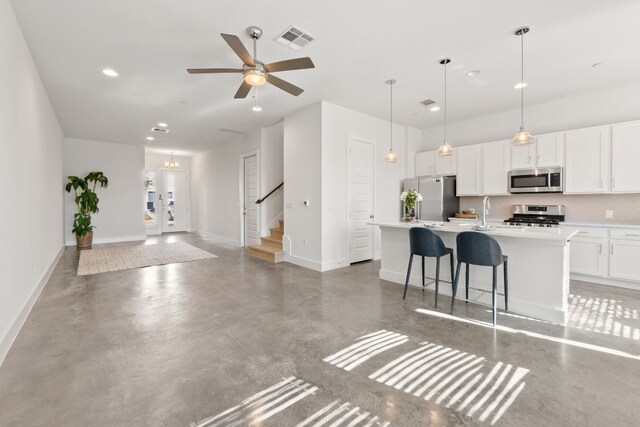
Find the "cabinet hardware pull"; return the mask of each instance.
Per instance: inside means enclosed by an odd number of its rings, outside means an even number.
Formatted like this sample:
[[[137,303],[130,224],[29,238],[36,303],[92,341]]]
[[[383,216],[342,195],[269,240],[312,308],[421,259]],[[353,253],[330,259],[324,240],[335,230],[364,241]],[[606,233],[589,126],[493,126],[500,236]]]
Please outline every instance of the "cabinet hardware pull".
[[[601,255],[603,252],[603,246],[600,242],[599,247],[599,254]]]
[[[531,165],[532,157],[530,154],[528,157],[528,165]]]
[[[586,231],[579,231],[578,235],[579,234],[587,234],[590,232]]]
[[[537,161],[539,165],[540,162],[540,155],[537,155]]]
[[[615,177],[613,177],[612,180],[612,186],[614,189],[616,185],[615,184]]]
[[[613,255],[614,255],[614,246],[615,245],[611,244],[610,249],[610,254]]]
[[[631,234],[627,233],[626,235],[625,233],[625,236],[640,237],[640,234]]]

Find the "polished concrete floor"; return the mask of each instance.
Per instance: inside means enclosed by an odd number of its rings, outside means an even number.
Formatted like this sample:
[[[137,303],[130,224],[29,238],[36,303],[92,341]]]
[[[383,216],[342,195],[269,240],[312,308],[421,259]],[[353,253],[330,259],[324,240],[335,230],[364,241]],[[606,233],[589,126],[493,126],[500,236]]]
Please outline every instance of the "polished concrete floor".
[[[448,298],[441,297],[439,310],[433,310],[433,294],[412,288],[403,303],[401,286],[377,279],[378,263],[368,262],[322,274],[285,263],[275,265],[246,256],[242,250],[215,245],[189,233],[158,238],[163,241],[184,241],[219,256],[214,259],[76,277],[78,253],[68,247],[0,369],[0,426],[168,426],[253,424],[267,426],[322,425],[432,426],[479,425],[525,426],[632,426],[640,421],[640,292],[578,283],[572,284],[570,325],[561,326],[506,314],[499,315],[500,329],[486,327],[491,315],[486,306],[457,302],[454,318],[448,316]]]

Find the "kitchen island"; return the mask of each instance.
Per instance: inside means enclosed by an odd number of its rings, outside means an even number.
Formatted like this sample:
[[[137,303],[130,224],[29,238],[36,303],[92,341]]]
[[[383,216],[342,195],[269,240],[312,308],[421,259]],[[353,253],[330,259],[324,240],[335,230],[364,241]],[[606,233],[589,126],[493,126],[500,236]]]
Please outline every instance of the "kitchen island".
[[[561,324],[566,322],[568,315],[570,240],[578,231],[577,229],[516,227],[512,226],[498,226],[489,231],[479,231],[494,237],[500,245],[504,254],[509,256],[509,313],[526,316]],[[456,235],[463,231],[473,231],[474,224],[460,224],[437,222],[391,222],[387,223],[371,223],[381,228],[381,268],[379,274],[381,279],[401,284],[405,283],[406,274],[409,257],[409,229],[413,227],[428,227],[440,236],[447,247],[456,248]],[[486,293],[470,289],[470,300],[491,305],[491,293],[492,271],[491,267],[471,266],[470,275],[470,286],[490,291]],[[440,295],[451,295],[449,264],[448,256],[441,259],[440,280]],[[409,284],[421,287],[420,263],[415,260]],[[435,273],[435,258],[425,258],[426,276],[433,279]],[[457,296],[464,298],[464,270],[460,275]],[[502,272],[499,268],[498,292],[503,293]],[[504,299],[498,297],[499,309],[504,310]],[[398,289],[398,298],[402,298],[402,290]]]

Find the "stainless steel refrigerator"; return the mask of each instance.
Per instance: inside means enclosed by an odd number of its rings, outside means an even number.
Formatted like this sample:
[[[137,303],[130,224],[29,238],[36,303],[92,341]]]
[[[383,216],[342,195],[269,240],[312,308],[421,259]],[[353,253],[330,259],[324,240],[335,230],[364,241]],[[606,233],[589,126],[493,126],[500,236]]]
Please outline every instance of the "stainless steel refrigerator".
[[[445,221],[459,211],[459,199],[456,195],[456,180],[455,175],[435,178],[431,177],[424,177],[405,179],[403,182],[403,192],[411,189],[415,189],[422,195],[423,199],[418,205],[416,211],[416,215],[418,219],[430,221]],[[404,207],[401,212],[404,216]]]

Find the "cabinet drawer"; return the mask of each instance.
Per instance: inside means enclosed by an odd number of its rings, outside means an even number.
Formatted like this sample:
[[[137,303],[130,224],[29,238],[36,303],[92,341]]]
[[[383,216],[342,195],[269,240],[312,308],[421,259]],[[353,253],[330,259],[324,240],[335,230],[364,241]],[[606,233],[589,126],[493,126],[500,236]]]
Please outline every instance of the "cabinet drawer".
[[[640,229],[616,229],[610,229],[610,235],[612,239],[636,240],[640,242]]]
[[[587,238],[598,238],[602,239],[607,237],[607,229],[601,228],[579,228],[579,232],[574,237],[574,239]]]

